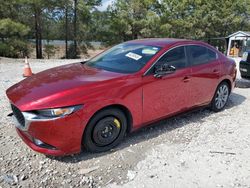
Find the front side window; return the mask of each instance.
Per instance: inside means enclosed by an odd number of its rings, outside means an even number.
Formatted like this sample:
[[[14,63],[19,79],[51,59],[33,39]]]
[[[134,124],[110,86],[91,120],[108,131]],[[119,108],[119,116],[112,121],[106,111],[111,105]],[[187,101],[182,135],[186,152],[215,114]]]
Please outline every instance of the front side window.
[[[217,54],[213,51],[203,46],[193,45],[191,46],[187,46],[188,52],[190,59],[191,64],[194,65],[204,64],[217,59]]]
[[[160,58],[156,64],[156,66],[157,66],[164,63],[170,65],[174,66],[177,69],[185,68],[187,63],[186,62],[185,47],[183,46],[172,49],[172,50],[169,51],[164,55]]]
[[[113,72],[124,73],[133,73],[138,71],[145,66],[146,63],[154,56],[158,53],[161,48],[157,46],[152,46],[140,44],[123,43],[116,46],[106,51],[92,59],[87,62],[86,63],[87,66],[93,67]]]

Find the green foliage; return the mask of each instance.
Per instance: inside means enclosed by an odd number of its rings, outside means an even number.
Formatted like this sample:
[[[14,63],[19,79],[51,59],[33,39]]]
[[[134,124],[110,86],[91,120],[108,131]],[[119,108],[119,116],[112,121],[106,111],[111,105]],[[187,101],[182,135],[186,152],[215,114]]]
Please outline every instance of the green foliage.
[[[26,26],[22,24],[11,20],[12,19],[7,18],[5,19],[1,19],[0,22],[0,37],[3,38],[7,38],[11,37],[20,38],[25,37],[28,33],[30,29]]]
[[[152,37],[164,37],[179,38],[200,39],[208,41],[212,38],[220,37],[224,37],[238,30],[246,30],[250,29],[249,22],[250,1],[240,0],[239,1],[231,0],[220,1],[214,0],[209,1],[193,0],[164,0],[160,1],[154,0],[118,0],[104,13],[94,13],[96,23],[98,23],[97,28],[97,37],[104,34],[105,38],[99,38],[108,43],[117,43],[123,41],[139,38]],[[100,20],[106,24],[104,26],[99,20]]]
[[[48,59],[50,59],[51,56],[54,56],[57,50],[57,48],[53,45],[48,44],[44,45],[44,51]]]
[[[77,28],[76,35],[76,39],[78,42],[78,46],[77,51],[76,54],[79,55],[78,53],[82,53],[86,54],[87,52],[87,48],[91,47],[90,43],[89,42],[91,39],[92,32],[91,28],[91,23],[92,11],[96,5],[97,6],[100,5],[101,1],[102,0],[87,0],[83,1],[76,1],[78,2],[77,5],[77,23],[76,30]]]
[[[87,53],[87,49],[91,48],[90,41],[100,41],[107,45],[112,45],[121,42],[138,38],[159,37],[187,38],[207,41],[217,46],[223,46],[225,41],[213,40],[213,38],[217,38],[224,37],[236,31],[241,30],[246,31],[250,30],[250,0],[226,0],[222,1],[214,0],[209,1],[199,0],[115,0],[111,6],[105,11],[99,11],[95,8],[101,4],[101,0],[14,0],[8,1],[4,0],[0,0],[0,55],[11,57],[18,57],[28,53],[28,39],[36,39],[36,46],[38,57],[42,58],[42,39],[51,40],[59,39],[67,41],[68,47],[68,58],[78,58],[80,53]],[[52,46],[45,46],[45,52],[47,56],[53,52]],[[71,44],[73,40],[76,45]]]
[[[3,42],[1,40],[0,45],[0,56],[11,57],[16,58],[28,56],[30,52],[30,49],[27,42],[17,39],[8,39]]]
[[[250,7],[250,2],[242,0],[234,1],[236,0],[228,0],[222,1],[212,0],[208,1],[194,0],[189,1],[185,0],[175,1],[177,0],[163,0],[161,9],[162,15],[162,21],[161,34],[172,37],[186,38],[199,39],[215,37],[221,37],[226,36],[233,32],[246,29],[249,22],[247,19],[247,7]]]
[[[149,37],[156,37],[158,28],[159,28],[160,18],[156,11],[158,4],[158,0],[126,0],[128,1],[121,0],[117,0],[113,6],[109,10],[111,22],[110,29],[114,31],[115,35],[119,36],[120,40],[124,41],[129,39],[133,39]]]
[[[11,20],[12,19],[6,18],[8,19],[1,19],[0,22],[0,36],[1,40],[0,45],[0,56],[13,57],[23,57],[28,55],[29,53],[29,48],[28,43],[24,38],[28,33],[30,28],[22,24]]]

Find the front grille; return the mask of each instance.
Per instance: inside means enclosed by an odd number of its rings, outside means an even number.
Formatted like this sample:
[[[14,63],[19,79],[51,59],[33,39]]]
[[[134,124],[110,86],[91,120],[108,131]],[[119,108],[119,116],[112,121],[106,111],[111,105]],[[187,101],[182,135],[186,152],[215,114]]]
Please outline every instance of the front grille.
[[[17,120],[20,125],[20,126],[24,127],[25,125],[25,121],[24,117],[22,113],[17,107],[12,104],[11,105],[11,106],[13,113]]]

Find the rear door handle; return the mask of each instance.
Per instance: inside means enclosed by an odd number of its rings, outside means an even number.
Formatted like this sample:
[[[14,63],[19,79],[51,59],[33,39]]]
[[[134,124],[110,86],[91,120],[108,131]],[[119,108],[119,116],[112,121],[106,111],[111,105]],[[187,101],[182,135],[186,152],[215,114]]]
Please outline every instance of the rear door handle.
[[[213,72],[214,73],[218,74],[219,72],[219,70],[218,69],[214,69]]]
[[[183,78],[183,82],[189,82],[191,77],[192,76],[186,76]]]

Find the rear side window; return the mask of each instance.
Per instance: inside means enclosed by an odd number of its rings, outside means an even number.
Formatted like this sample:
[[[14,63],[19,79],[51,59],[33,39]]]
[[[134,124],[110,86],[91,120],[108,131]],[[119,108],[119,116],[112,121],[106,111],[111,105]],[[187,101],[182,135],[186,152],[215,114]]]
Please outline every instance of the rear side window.
[[[183,46],[172,49],[172,50],[169,51],[159,59],[156,65],[159,65],[163,63],[174,66],[176,69],[180,69],[186,67],[186,62],[185,47]]]
[[[213,51],[203,46],[194,45],[190,46],[187,46],[188,52],[190,59],[191,64],[194,65],[204,64],[215,60],[217,59],[217,54]]]

